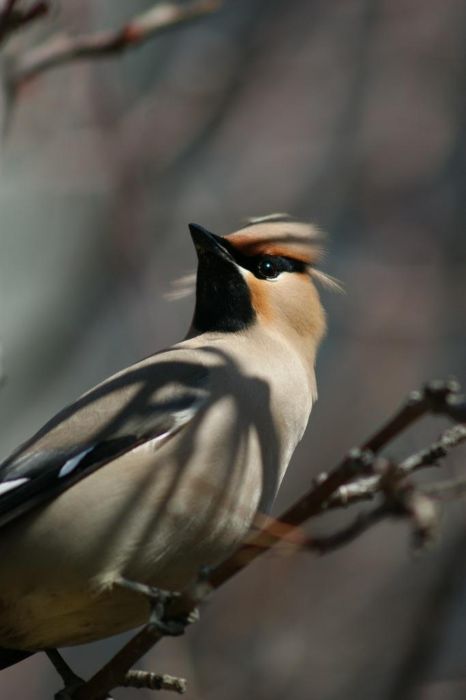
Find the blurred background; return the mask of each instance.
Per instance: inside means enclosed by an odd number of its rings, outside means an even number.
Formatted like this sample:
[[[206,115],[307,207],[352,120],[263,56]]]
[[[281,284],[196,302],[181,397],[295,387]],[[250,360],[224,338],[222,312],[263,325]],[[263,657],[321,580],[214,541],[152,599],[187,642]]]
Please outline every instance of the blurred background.
[[[328,234],[326,270],[344,282],[346,295],[323,293],[330,329],[318,359],[319,400],[279,496],[277,512],[308,487],[314,474],[333,466],[347,449],[363,440],[415,387],[427,379],[454,375],[466,383],[466,209],[466,3],[461,0],[226,0],[221,11],[154,39],[145,46],[102,61],[74,63],[43,74],[19,91],[0,157],[0,343],[4,384],[0,393],[0,456],[5,456],[60,407],[115,370],[182,338],[189,324],[194,300],[166,301],[173,281],[194,269],[195,258],[186,224],[193,220],[222,235],[238,227],[246,217],[281,211],[315,222]],[[203,610],[202,619],[183,639],[166,640],[144,659],[146,669],[188,677],[190,700],[303,700],[456,700],[466,695],[466,533],[463,503],[446,508],[438,541],[424,553],[414,557],[406,522],[386,522],[346,548],[321,558],[303,553],[272,552],[223,588]],[[64,28],[72,34],[116,26],[153,4],[142,0],[62,0],[51,16],[7,45],[10,52],[24,50]],[[1,697],[46,700],[60,688],[60,680],[42,654],[0,674]],[[64,651],[76,672],[88,676],[123,642],[121,638]],[[430,419],[394,446],[389,455],[401,456],[434,440],[446,422]],[[464,448],[448,459],[443,473],[456,474],[466,467]],[[130,700],[149,698],[149,691],[118,690],[114,697]],[[337,515],[311,527],[327,533],[347,516]]]

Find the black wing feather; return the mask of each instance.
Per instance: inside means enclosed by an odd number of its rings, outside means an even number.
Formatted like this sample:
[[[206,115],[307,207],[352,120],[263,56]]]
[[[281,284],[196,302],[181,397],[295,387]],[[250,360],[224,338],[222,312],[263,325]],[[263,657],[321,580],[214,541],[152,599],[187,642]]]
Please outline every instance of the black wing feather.
[[[25,514],[34,508],[51,500],[77,482],[108,463],[148,441],[157,438],[165,442],[191,420],[206,400],[207,394],[204,384],[207,374],[203,367],[178,364],[175,368],[179,374],[183,370],[183,380],[189,379],[192,385],[187,389],[186,382],[175,384],[169,395],[157,393],[171,384],[157,372],[158,385],[151,379],[150,366],[143,369],[146,380],[145,400],[143,405],[137,404],[131,396],[127,404],[130,408],[119,421],[114,420],[110,431],[107,426],[108,416],[114,415],[111,411],[107,414],[108,405],[105,398],[114,388],[119,389],[122,382],[119,376],[115,379],[85,395],[86,405],[95,406],[94,393],[101,402],[97,416],[106,427],[97,431],[97,435],[92,431],[94,414],[87,412],[82,399],[59,414],[32,439],[0,465],[0,527]],[[86,429],[70,447],[59,431],[66,420],[83,411],[87,414],[83,416]],[[24,480],[7,490],[8,482]],[[166,374],[173,379],[173,365]],[[67,463],[76,458],[76,463],[67,468]],[[51,439],[44,444],[43,438],[49,435]],[[103,387],[106,391],[102,401]]]
[[[136,436],[127,436],[103,442],[91,449],[68,475],[60,477],[60,471],[67,461],[77,455],[66,453],[39,453],[30,455],[29,459],[24,458],[17,464],[13,464],[16,473],[14,479],[4,479],[2,483],[19,478],[27,478],[27,481],[15,488],[0,495],[0,527],[26,513],[35,507],[52,499],[89,474],[151,438],[147,436],[138,439]]]

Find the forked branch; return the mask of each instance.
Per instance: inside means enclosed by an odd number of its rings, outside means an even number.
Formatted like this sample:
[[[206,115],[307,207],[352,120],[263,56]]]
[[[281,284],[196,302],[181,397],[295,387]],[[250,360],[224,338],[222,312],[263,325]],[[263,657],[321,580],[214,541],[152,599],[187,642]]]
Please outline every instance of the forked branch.
[[[191,2],[180,4],[176,2],[162,2],[140,15],[135,17],[120,28],[80,35],[58,34],[51,37],[40,45],[30,49],[15,59],[10,78],[11,87],[15,89],[45,71],[73,61],[85,59],[97,59],[116,54],[144,43],[163,32],[195,19],[212,13],[221,6],[221,0],[191,0]]]
[[[430,534],[435,518],[431,498],[417,489],[407,480],[407,476],[419,469],[433,464],[448,451],[466,439],[466,426],[458,425],[444,432],[439,440],[428,448],[397,464],[376,458],[379,452],[415,422],[428,413],[447,415],[454,420],[466,421],[466,403],[455,382],[429,382],[421,392],[413,392],[406,403],[390,420],[359,448],[351,451],[334,470],[321,476],[310,490],[277,520],[269,519],[259,531],[252,534],[240,549],[215,569],[206,572],[175,600],[166,612],[171,618],[186,617],[213,591],[279,542],[291,542],[321,553],[346,544],[387,515],[409,517],[413,523],[416,537],[422,541]],[[114,657],[74,694],[74,700],[98,700],[123,682],[128,670],[164,636],[159,627],[148,624],[125,645]],[[371,498],[377,494],[382,494],[382,503],[369,513],[361,515],[348,527],[338,533],[321,539],[305,537],[300,526],[311,518],[324,512],[329,508]]]

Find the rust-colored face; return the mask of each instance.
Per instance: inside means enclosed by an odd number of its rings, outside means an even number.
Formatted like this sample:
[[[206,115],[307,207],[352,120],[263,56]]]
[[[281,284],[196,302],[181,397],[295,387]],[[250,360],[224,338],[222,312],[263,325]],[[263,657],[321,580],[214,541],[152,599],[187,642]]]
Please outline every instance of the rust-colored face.
[[[199,330],[212,330],[235,331],[241,330],[258,321],[287,334],[296,333],[304,338],[311,336],[318,342],[325,329],[324,313],[312,279],[313,267],[322,254],[319,232],[309,225],[299,222],[284,220],[275,220],[255,223],[221,238],[193,225],[192,230],[199,256],[199,265],[197,281],[197,300],[194,326]]]
[[[239,256],[254,261],[257,266],[264,266],[264,261],[270,261],[272,276],[257,274],[255,267],[246,263],[246,267],[241,266],[242,274],[250,291],[252,305],[257,316],[264,323],[277,325],[283,333],[294,331],[303,336],[312,335],[316,341],[320,340],[325,330],[325,317],[318,294],[312,279],[314,267],[322,255],[321,237],[318,231],[310,225],[293,221],[268,221],[251,225],[224,237],[232,247],[239,252]]]

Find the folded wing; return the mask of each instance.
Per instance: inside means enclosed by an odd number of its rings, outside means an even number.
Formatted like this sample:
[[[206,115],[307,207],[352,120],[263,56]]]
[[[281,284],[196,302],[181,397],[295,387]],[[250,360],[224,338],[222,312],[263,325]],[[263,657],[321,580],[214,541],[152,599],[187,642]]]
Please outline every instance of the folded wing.
[[[99,468],[150,440],[155,449],[169,440],[191,421],[208,399],[208,370],[200,364],[173,351],[149,358],[106,380],[59,413],[32,438],[0,465],[0,527],[26,513],[38,505],[46,502]]]

